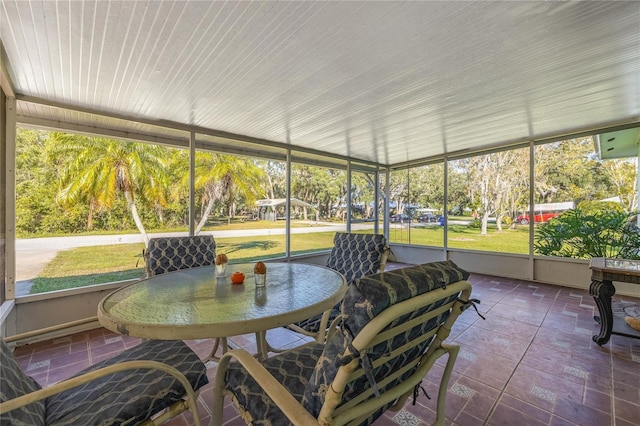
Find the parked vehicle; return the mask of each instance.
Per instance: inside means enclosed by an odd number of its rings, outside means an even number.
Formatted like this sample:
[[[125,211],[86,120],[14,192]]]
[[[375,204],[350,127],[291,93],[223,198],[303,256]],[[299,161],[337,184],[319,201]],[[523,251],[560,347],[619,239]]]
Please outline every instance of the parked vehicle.
[[[411,217],[406,214],[395,214],[390,217],[390,222],[393,223],[411,223]]]
[[[543,223],[561,215],[561,213],[567,210],[575,208],[575,202],[557,202],[555,203],[541,203],[535,204],[534,223]],[[517,222],[523,225],[530,223],[529,207],[528,205],[527,211],[516,218]]]
[[[439,217],[431,213],[423,213],[417,217],[417,221],[420,222],[426,222],[428,223],[433,222],[437,222]]]
[[[546,222],[551,219],[557,217],[562,213],[559,212],[546,212],[542,213],[538,213],[534,214],[534,223],[539,223]],[[518,216],[517,220],[520,224],[525,225],[530,222],[530,218],[529,214],[526,214]]]

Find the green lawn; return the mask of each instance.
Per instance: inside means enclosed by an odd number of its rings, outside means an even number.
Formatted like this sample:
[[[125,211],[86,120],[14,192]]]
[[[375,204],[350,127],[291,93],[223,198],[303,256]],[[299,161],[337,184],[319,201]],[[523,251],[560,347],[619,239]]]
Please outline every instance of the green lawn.
[[[143,243],[102,246],[82,247],[59,252],[53,260],[47,264],[39,276],[33,280],[34,284],[31,289],[31,294],[117,281],[144,277],[144,262],[142,258]],[[285,255],[285,240],[284,235],[224,238],[216,238],[216,252],[227,254],[231,264],[281,256]],[[291,238],[291,250],[298,254],[326,249],[333,245],[333,232],[313,233],[313,239],[304,234],[293,234]]]
[[[110,282],[140,278],[144,277],[144,262],[142,258],[143,243],[104,246],[83,247],[60,252],[44,269],[35,280],[31,290],[31,294]],[[449,247],[458,248],[524,254],[528,253],[529,227],[520,226],[514,229],[505,229],[500,233],[490,226],[488,235],[480,236],[480,230],[461,225],[449,225]],[[285,235],[265,235],[252,237],[216,238],[217,252],[227,254],[232,264],[285,255]],[[440,226],[412,226],[409,233],[408,228],[392,227],[390,231],[390,242],[443,247],[444,228]],[[291,249],[294,254],[317,251],[332,248],[334,232],[322,232],[309,234],[291,234]],[[231,224],[235,227],[223,226],[217,229],[237,229],[240,224]],[[264,229],[265,221],[260,221],[260,228]]]
[[[525,226],[519,226],[514,229],[504,228],[501,232],[497,232],[495,225],[489,224],[487,235],[481,235],[479,229],[468,227],[464,225],[448,225],[448,248],[455,248],[521,254],[529,254],[529,228]],[[391,226],[389,236],[390,242],[442,247],[444,238],[444,228],[440,226],[412,226],[411,229]]]

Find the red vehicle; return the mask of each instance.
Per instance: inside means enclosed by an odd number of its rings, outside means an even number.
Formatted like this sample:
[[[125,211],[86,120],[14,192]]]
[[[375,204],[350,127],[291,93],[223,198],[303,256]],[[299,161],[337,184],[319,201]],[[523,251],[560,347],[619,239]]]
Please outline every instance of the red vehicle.
[[[545,222],[560,215],[560,212],[545,212],[543,213],[538,213],[534,214],[534,223]],[[525,225],[530,222],[530,218],[529,214],[526,214],[518,216],[517,221],[521,224]]]
[[[575,208],[574,202],[561,202],[557,203],[541,203],[535,205],[534,223],[544,223],[551,219],[559,216],[564,211]],[[524,213],[517,217],[517,222],[524,225],[528,224],[530,221],[530,213]]]

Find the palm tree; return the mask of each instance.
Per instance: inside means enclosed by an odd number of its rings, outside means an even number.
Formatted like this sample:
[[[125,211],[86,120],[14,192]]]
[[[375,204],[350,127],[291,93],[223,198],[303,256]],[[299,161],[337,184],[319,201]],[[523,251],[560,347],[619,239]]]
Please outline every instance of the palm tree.
[[[258,197],[263,195],[263,185],[264,171],[252,160],[230,155],[214,153],[197,152],[195,160],[195,177],[194,188],[200,195],[203,209],[201,217],[194,231],[195,236],[199,234],[206,223],[216,202],[221,202],[227,205],[230,218],[233,214],[236,197],[243,199],[246,205],[253,205]],[[184,172],[181,184],[183,188],[188,186],[188,173]],[[180,162],[185,166],[188,162]]]
[[[166,205],[166,197],[167,181],[163,157],[164,152],[162,148],[148,144],[118,141],[105,138],[90,137],[53,132],[52,137],[57,143],[56,156],[65,156],[70,159],[62,173],[58,198],[59,202],[68,205],[80,202],[88,202],[90,210],[87,222],[90,229],[93,212],[97,208],[108,209],[114,205],[118,192],[123,194],[130,212],[138,229],[143,236],[146,245],[148,241],[148,236],[139,215],[136,205],[136,200],[151,205]]]

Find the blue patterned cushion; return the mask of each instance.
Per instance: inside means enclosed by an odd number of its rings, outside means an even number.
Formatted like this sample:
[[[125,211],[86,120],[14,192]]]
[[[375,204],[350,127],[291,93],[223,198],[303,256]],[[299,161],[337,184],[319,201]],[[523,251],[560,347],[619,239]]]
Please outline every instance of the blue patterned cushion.
[[[347,291],[342,303],[343,320],[346,328],[350,330],[353,336],[357,335],[360,331],[370,320],[389,306],[427,292],[437,288],[443,288],[452,283],[468,279],[470,273],[458,267],[453,261],[441,261],[428,263],[371,275],[359,279],[356,287],[360,290]]]
[[[317,416],[324,401],[325,391],[334,378],[339,366],[350,361],[342,357],[349,344],[368,322],[389,306],[458,281],[467,279],[469,274],[456,266],[453,262],[447,261],[420,265],[367,276],[356,280],[348,289],[342,303],[343,325],[341,332],[333,333],[304,392],[303,404],[312,415]],[[443,323],[449,315],[448,311],[426,323],[422,323],[391,340],[381,342],[368,352],[368,356],[372,363],[382,355],[391,352],[413,338],[426,333]],[[427,349],[430,339],[419,345],[414,346],[400,357],[372,369],[374,380],[378,383],[391,372],[419,356]],[[351,400],[370,386],[365,375],[355,381],[348,384],[343,395],[343,401]],[[394,323],[404,322],[455,299],[456,295],[424,307],[396,320]],[[392,403],[373,414],[361,424],[369,425]],[[382,393],[410,375],[413,371],[408,371],[404,376],[380,389]]]
[[[0,401],[4,402],[32,392],[40,389],[40,386],[32,379],[23,373],[11,350],[4,342],[0,340]],[[42,400],[0,415],[0,424],[5,425],[15,425],[36,426],[45,424],[45,402]]]
[[[386,240],[384,236],[379,234],[364,234],[336,233],[334,237],[334,246],[330,254],[326,264],[327,267],[343,274],[348,284],[352,283],[357,278],[378,272],[380,269],[383,258],[387,249]],[[310,332],[315,333],[319,332],[322,315],[318,315],[294,324]],[[340,312],[338,303],[332,310],[330,314],[329,322],[331,322]]]
[[[144,254],[146,265],[146,272],[149,277],[173,271],[214,264],[216,254],[215,253],[216,245],[212,235],[204,235],[203,236],[156,238],[151,238]]]
[[[181,384],[171,376],[161,371],[149,369],[134,369],[109,375],[55,395],[46,399],[46,413],[47,425],[107,425],[136,424],[147,419],[167,407],[183,398],[186,394]],[[185,375],[195,390],[208,383],[205,366],[191,349],[181,341],[170,341],[148,340],[114,357],[94,365],[78,373],[78,375],[103,367],[133,360],[155,360],[175,367]]]
[[[253,425],[284,425],[290,423],[281,411],[262,389],[240,364],[232,361],[227,372],[225,388],[238,405],[245,420],[251,420]],[[291,350],[265,360],[262,363],[266,368],[297,400],[301,401],[308,379],[311,375],[323,350],[323,345],[319,343],[311,343]]]
[[[363,234],[343,233],[337,232],[334,237],[334,246],[327,261],[326,266],[344,275],[346,280],[349,284],[357,278],[378,272],[386,249],[387,249],[385,236],[378,234]]]

